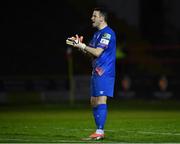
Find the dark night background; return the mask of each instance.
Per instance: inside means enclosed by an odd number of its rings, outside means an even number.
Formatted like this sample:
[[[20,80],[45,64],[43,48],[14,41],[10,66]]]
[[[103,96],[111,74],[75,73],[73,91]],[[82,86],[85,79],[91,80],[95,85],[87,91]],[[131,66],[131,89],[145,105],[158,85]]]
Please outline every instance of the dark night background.
[[[66,74],[67,69],[66,50],[65,40],[68,36],[73,34],[76,30],[78,31],[77,27],[80,23],[82,15],[74,8],[65,1],[60,2],[52,1],[42,1],[9,1],[5,3],[5,7],[3,11],[3,21],[2,25],[3,35],[3,44],[1,50],[1,75],[15,76],[18,75],[39,75],[43,74],[47,75],[58,74]],[[75,17],[73,16],[78,15]]]
[[[24,80],[36,80],[40,77],[44,80],[68,79],[68,66],[67,47],[65,43],[66,38],[77,33],[85,36],[84,40],[87,44],[94,31],[91,27],[91,22],[90,20],[93,7],[100,5],[104,5],[112,11],[109,23],[117,33],[117,37],[118,47],[121,47],[121,52],[126,55],[117,59],[117,69],[120,79],[127,74],[134,79],[134,84],[144,83],[151,87],[151,90],[156,88],[153,87],[158,78],[165,75],[169,78],[170,88],[177,93],[179,93],[178,89],[179,85],[179,66],[180,62],[179,55],[180,28],[174,26],[179,23],[178,12],[179,12],[176,7],[177,12],[173,11],[175,3],[180,4],[177,0],[172,1],[160,0],[156,1],[148,0],[138,0],[138,13],[137,15],[138,23],[134,26],[128,23],[127,17],[120,17],[123,15],[120,11],[118,14],[118,4],[119,6],[119,10],[122,11],[121,1],[112,1],[110,6],[107,1],[100,0],[95,1],[87,0],[85,1],[81,0],[73,1],[69,0],[63,1],[38,0],[30,1],[7,1],[1,2],[1,39],[0,62],[1,91],[9,91],[4,88],[7,80],[14,80],[18,81],[22,76]],[[73,50],[74,75],[89,75],[91,72],[91,64],[89,59],[77,51]],[[68,82],[63,82],[62,87],[68,88]],[[133,14],[128,18],[133,20]],[[169,17],[175,18],[170,21]],[[129,10],[124,10],[125,14]],[[130,0],[128,5],[131,5]]]

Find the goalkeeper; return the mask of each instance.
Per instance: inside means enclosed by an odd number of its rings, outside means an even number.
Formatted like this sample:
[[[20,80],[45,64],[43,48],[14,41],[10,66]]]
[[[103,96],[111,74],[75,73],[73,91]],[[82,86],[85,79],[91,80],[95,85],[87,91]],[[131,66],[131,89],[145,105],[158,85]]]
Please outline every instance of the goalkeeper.
[[[96,126],[96,131],[89,136],[89,139],[100,140],[98,139],[102,139],[105,137],[104,130],[104,126],[106,121],[107,113],[107,100],[108,98],[112,98],[114,93],[115,74],[116,44],[116,36],[114,31],[108,26],[107,22],[107,18],[108,14],[106,10],[102,8],[95,8],[93,11],[91,19],[92,21],[92,26],[96,28],[97,28],[97,30],[94,34],[92,39],[88,45],[86,45],[83,41],[83,37],[77,35],[73,37],[71,37],[66,40],[66,44],[73,46],[73,47],[81,50],[85,53],[89,54],[93,56],[92,65],[91,87],[91,97],[90,101],[93,108],[93,114]]]

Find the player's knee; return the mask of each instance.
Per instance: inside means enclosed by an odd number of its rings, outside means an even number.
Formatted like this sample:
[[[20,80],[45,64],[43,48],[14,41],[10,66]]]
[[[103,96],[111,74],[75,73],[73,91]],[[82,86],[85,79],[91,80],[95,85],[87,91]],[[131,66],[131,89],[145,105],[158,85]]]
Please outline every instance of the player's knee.
[[[107,102],[107,96],[100,96],[98,97],[91,97],[91,101],[90,102],[92,107],[96,107],[98,105],[102,104],[106,104]]]
[[[99,96],[97,100],[97,105],[102,104],[106,104],[107,102],[107,96]]]

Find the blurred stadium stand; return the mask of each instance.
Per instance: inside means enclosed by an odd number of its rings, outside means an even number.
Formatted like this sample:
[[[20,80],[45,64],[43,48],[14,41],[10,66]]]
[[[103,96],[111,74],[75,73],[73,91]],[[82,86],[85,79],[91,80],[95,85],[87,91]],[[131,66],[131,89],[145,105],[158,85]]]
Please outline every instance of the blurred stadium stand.
[[[14,79],[9,79],[1,80],[0,87],[0,104],[23,103],[60,103],[64,101],[69,101],[70,91],[69,85],[67,79],[63,77],[59,79],[58,78],[52,79],[20,79],[22,80]],[[133,66],[133,73],[125,73],[123,74],[119,73],[120,77],[117,81],[116,85],[115,96],[116,99],[141,99],[145,100],[172,99],[180,100],[179,96],[180,94],[179,86],[180,86],[179,78],[175,75],[146,75],[139,74],[135,71]],[[80,100],[89,100],[89,91],[90,93],[89,85],[90,75],[74,75],[74,83],[75,87],[74,94],[76,101]],[[163,76],[167,80],[163,83],[165,86],[165,90],[161,90],[160,81]]]

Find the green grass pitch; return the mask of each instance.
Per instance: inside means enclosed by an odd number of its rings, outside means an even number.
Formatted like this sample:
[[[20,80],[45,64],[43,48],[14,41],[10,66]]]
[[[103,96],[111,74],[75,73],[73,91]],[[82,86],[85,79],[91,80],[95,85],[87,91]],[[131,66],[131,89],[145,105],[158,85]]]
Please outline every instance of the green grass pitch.
[[[13,107],[1,106],[0,113],[0,142],[3,143],[92,143],[95,141],[85,141],[80,139],[85,138],[95,130],[95,126],[90,107],[85,107],[81,106],[77,107],[76,106],[72,107],[58,105],[54,106],[23,106]],[[147,108],[146,106],[139,108],[135,108],[132,106],[128,109],[126,104],[124,104],[114,107],[109,104],[108,118],[106,122],[105,131],[106,136],[105,139],[100,141],[104,143],[172,143],[170,142],[176,143],[180,142],[180,110],[175,108],[171,109],[166,108],[166,106],[159,108],[157,104],[154,108],[152,104],[150,108]]]

